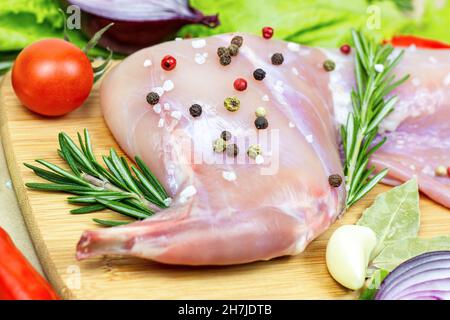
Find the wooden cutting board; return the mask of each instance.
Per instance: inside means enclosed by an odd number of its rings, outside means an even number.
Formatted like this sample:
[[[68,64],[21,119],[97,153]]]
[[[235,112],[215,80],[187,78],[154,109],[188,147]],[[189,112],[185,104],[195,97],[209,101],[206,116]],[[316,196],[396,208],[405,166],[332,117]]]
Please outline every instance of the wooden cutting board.
[[[90,131],[97,156],[107,153],[110,146],[119,149],[104,121],[100,110],[98,84],[85,105],[65,117],[53,119],[40,117],[30,112],[20,104],[12,88],[9,74],[4,78],[0,91],[0,106],[1,134],[11,176],[25,220],[44,270],[50,281],[63,298],[72,299],[327,299],[356,298],[355,294],[338,285],[329,275],[325,263],[325,248],[331,234],[340,224],[353,224],[378,193],[388,190],[388,186],[379,186],[320,237],[313,242],[302,255],[275,259],[271,261],[224,267],[189,267],[169,266],[134,258],[104,257],[79,262],[75,258],[75,247],[83,230],[97,228],[91,218],[117,219],[117,214],[108,211],[86,215],[70,215],[69,210],[74,208],[66,202],[66,194],[48,193],[29,190],[23,186],[25,182],[42,180],[23,166],[23,162],[31,162],[35,159],[45,159],[63,165],[57,154],[57,134],[62,130],[73,137],[85,127]],[[423,196],[421,202],[422,217],[421,236],[450,234],[450,211]]]

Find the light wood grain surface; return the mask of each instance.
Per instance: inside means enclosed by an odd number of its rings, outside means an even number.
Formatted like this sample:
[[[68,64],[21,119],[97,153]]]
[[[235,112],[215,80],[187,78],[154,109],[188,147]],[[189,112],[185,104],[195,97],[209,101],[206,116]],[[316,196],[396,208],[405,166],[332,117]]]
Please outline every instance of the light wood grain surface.
[[[62,297],[69,299],[345,299],[354,298],[355,294],[338,285],[328,274],[325,263],[325,250],[327,241],[333,231],[340,225],[354,223],[359,217],[364,208],[371,204],[376,194],[388,190],[388,186],[379,186],[307,248],[305,252],[295,257],[286,257],[269,261],[226,267],[203,267],[199,268],[168,266],[133,258],[103,257],[80,262],[75,259],[75,246],[83,230],[97,228],[91,220],[93,217],[117,219],[117,214],[107,211],[90,215],[70,215],[68,211],[74,207],[66,203],[66,194],[47,193],[29,190],[24,187],[25,182],[41,180],[23,166],[22,162],[31,162],[35,159],[45,159],[63,165],[57,154],[57,134],[63,130],[73,137],[86,126],[91,133],[96,155],[106,154],[110,147],[118,147],[104,122],[99,105],[98,86],[94,90],[84,106],[67,116],[55,119],[39,117],[25,109],[17,99],[11,86],[10,76],[6,75],[0,91],[1,134],[10,171],[24,217],[46,275]],[[450,233],[450,211],[423,196],[421,202],[422,218],[421,235],[426,237]]]

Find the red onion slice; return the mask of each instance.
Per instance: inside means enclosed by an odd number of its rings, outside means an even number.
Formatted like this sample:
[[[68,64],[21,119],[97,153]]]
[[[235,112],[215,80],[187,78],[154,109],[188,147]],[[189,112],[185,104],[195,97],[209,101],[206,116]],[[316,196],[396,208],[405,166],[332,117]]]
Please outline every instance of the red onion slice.
[[[388,300],[411,299],[417,300],[432,299],[450,299],[450,251],[437,251],[423,254],[413,258],[401,264],[388,275],[382,283],[375,297],[376,300]]]
[[[178,30],[185,25],[190,24],[200,24],[210,27],[217,27],[220,23],[217,15],[206,16],[201,12],[191,6],[189,0],[68,0],[60,0],[65,4],[76,5],[82,10],[82,30],[90,37],[102,28],[112,22],[115,23],[114,27],[107,31],[102,38],[100,42],[101,45],[111,47],[114,51],[124,53],[131,53],[142,48],[168,40],[173,38]]]

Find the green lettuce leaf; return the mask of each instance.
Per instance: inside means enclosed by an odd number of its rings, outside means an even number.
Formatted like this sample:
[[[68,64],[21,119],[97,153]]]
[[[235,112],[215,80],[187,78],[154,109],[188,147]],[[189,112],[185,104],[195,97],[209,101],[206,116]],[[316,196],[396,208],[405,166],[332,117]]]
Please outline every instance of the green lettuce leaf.
[[[19,51],[28,45],[38,40],[46,38],[63,38],[63,19],[62,15],[59,11],[59,2],[55,0],[1,0],[0,11],[0,52],[8,52],[8,54]],[[70,30],[69,35],[72,43],[80,47],[84,47],[88,40],[79,30]],[[90,56],[99,56],[108,57],[108,52],[103,49],[96,48],[90,51]],[[2,55],[0,55],[0,61],[8,63]]]
[[[420,220],[419,197],[417,179],[412,179],[403,184],[377,196],[372,206],[365,210],[357,224],[371,228],[377,236],[377,244],[372,253],[372,259],[376,257],[386,246],[395,241],[404,239],[417,237],[420,225]]]
[[[351,41],[349,29],[353,28],[370,33],[375,39],[380,40],[389,38],[396,34],[402,34],[408,32],[419,34],[446,41],[450,41],[450,35],[447,31],[450,26],[449,12],[450,8],[450,2],[445,3],[444,8],[438,8],[434,0],[424,0],[424,7],[411,8],[411,1],[406,0],[384,1],[352,0],[347,1],[337,0],[304,0],[300,1],[258,0],[223,0],[219,1],[201,0],[192,0],[190,4],[208,14],[218,13],[222,24],[218,28],[210,29],[200,26],[187,26],[181,30],[180,36],[191,35],[196,37],[236,31],[260,34],[263,26],[269,25],[275,29],[275,37],[281,39],[297,42],[311,46],[336,47]],[[380,21],[378,28],[368,30],[368,22],[373,21],[374,13],[371,9],[378,10]],[[434,16],[439,22],[433,21]]]

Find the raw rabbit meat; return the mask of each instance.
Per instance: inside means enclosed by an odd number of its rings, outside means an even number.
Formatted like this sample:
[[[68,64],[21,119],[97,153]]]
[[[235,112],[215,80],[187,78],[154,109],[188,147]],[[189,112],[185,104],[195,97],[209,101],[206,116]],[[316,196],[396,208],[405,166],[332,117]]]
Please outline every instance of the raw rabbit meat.
[[[244,35],[244,44],[229,66],[220,66],[216,48],[228,45],[233,35],[227,34],[203,39],[186,40],[166,43],[140,51],[131,56],[109,73],[103,83],[101,97],[105,120],[120,145],[129,156],[139,155],[157,175],[173,198],[172,207],[148,219],[121,227],[85,232],[78,245],[77,257],[81,259],[101,254],[120,254],[137,256],[165,263],[195,265],[219,265],[243,263],[301,253],[309,242],[326,230],[343,211],[345,199],[345,185],[333,189],[327,179],[332,174],[343,175],[339,153],[339,125],[344,123],[351,108],[349,92],[354,85],[353,58],[337,51],[303,47],[296,44]],[[417,175],[421,190],[436,201],[450,208],[450,178],[434,177],[434,168],[439,164],[450,165],[449,51],[408,51],[396,71],[399,76],[409,73],[412,77],[396,93],[400,98],[397,108],[381,125],[381,135],[388,135],[388,141],[371,159],[378,168],[390,168],[388,182],[395,184]],[[224,130],[229,130],[240,150],[237,159],[213,151],[212,143]],[[269,129],[256,131],[254,125],[255,109],[260,106],[266,107]],[[175,70],[168,72],[161,68],[160,61],[168,53],[179,60]],[[233,96],[240,98],[241,108],[236,112],[228,112],[223,106],[224,99]],[[262,155],[255,160],[247,158],[248,146],[257,142],[263,147]],[[247,79],[249,88],[241,93],[233,90],[233,81],[240,77]],[[151,90],[161,94],[160,103],[152,107],[144,99]],[[188,108],[195,102],[203,107],[202,116],[193,119]],[[270,58],[275,51],[284,54],[284,63],[278,66],[272,65]],[[336,61],[336,70],[328,73],[322,68],[326,58]],[[263,68],[267,74],[263,81],[256,81],[251,73],[257,68]]]
[[[345,186],[334,188],[329,185],[328,177],[333,174],[343,175],[338,148],[338,137],[333,118],[333,101],[328,87],[329,75],[322,67],[326,55],[318,49],[301,48],[297,45],[246,35],[239,53],[227,67],[218,63],[217,49],[222,46],[228,46],[233,35],[228,34],[209,38],[164,43],[135,53],[110,72],[102,83],[101,102],[106,122],[120,145],[129,156],[139,155],[155,173],[173,198],[172,207],[147,220],[116,228],[85,232],[78,244],[77,258],[86,258],[94,255],[114,253],[132,255],[172,264],[201,265],[222,265],[243,263],[301,253],[307,244],[329,227],[343,210],[345,198]],[[214,152],[212,144],[224,130],[230,131],[239,149],[237,158]],[[269,129],[255,130],[255,109],[261,106],[266,107]],[[167,53],[177,58],[177,67],[172,71],[164,71],[159,63]],[[241,107],[235,113],[223,108],[226,97],[239,97]],[[257,143],[262,147],[262,155],[253,160],[246,155],[249,146]],[[249,86],[246,91],[238,92],[233,88],[233,80],[240,77],[247,79]],[[161,95],[159,104],[152,107],[146,101],[146,96],[151,90]],[[272,65],[270,57],[274,52],[283,52],[285,62],[280,66]],[[193,119],[188,109],[195,102],[203,107],[202,116]],[[258,68],[264,69],[267,75],[263,82],[253,79],[253,71]]]
[[[385,135],[388,141],[374,155],[371,159],[371,164],[376,166],[380,170],[384,168],[389,168],[388,177],[383,181],[388,184],[397,185],[417,176],[420,189],[427,196],[446,207],[450,208],[450,176],[438,177],[435,173],[435,169],[440,166],[450,167],[450,50],[419,50],[411,47],[405,49],[405,54],[400,64],[395,71],[398,76],[410,74],[410,79],[393,93],[399,97],[399,101],[394,110],[382,123],[380,127],[380,139]],[[354,85],[353,67],[353,57],[347,57],[328,51],[328,55],[337,62],[336,72],[331,75],[330,84],[334,99],[335,118],[338,123],[344,124],[351,106],[348,93]]]

